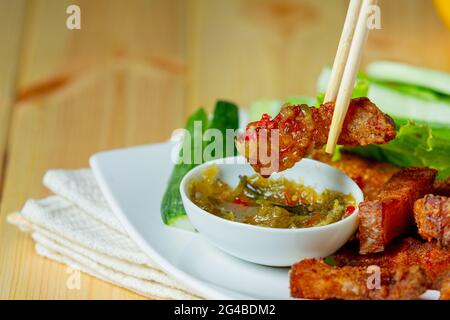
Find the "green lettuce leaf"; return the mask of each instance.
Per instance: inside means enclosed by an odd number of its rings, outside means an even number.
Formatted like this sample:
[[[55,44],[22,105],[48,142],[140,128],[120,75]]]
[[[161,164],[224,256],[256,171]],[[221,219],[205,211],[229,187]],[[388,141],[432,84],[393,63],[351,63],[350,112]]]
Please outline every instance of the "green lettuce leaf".
[[[370,63],[367,67],[367,74],[372,79],[386,83],[404,84],[405,88],[408,90],[415,88],[414,93],[419,93],[421,96],[425,90],[445,96],[450,96],[450,73],[412,65],[390,61],[378,61]]]
[[[313,106],[316,102],[316,100],[314,98],[305,96],[300,96],[296,97],[291,97],[287,99],[286,98],[286,103],[294,105],[298,105],[305,104],[311,106]]]
[[[249,118],[249,122],[260,120],[263,114],[267,114],[271,116],[272,117],[276,116],[280,109],[283,102],[279,100],[271,100],[268,99],[264,100],[259,100],[252,103],[250,107]]]
[[[317,100],[317,105],[320,105],[324,103],[325,94],[328,84],[328,82],[331,76],[331,67],[327,65],[322,71],[319,77],[317,87],[318,91]],[[364,97],[368,96],[370,82],[368,78],[364,74],[360,73],[357,78],[354,89],[353,88],[352,98]]]
[[[304,96],[296,96],[294,97],[289,97],[283,100],[272,100],[268,99],[255,101],[255,102],[251,104],[250,108],[249,117],[249,122],[260,120],[263,114],[269,114],[272,118],[276,116],[280,111],[281,107],[284,103],[289,104],[295,105],[302,104],[306,104],[311,106],[316,103],[316,99],[312,97]]]
[[[442,133],[442,135],[433,135],[433,129],[426,125],[421,124],[417,124],[409,120],[406,124],[400,126],[396,139],[384,145],[372,145],[363,147],[345,148],[345,149],[356,153],[363,156],[373,158],[379,161],[388,162],[401,167],[418,166],[425,166],[437,169],[439,172],[438,178],[447,178],[450,174],[450,133]]]

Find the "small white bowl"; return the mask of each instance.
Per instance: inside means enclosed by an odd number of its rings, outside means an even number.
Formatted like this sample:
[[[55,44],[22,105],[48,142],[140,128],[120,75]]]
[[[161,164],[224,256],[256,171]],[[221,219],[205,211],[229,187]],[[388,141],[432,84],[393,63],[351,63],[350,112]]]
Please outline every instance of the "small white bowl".
[[[263,227],[230,221],[211,214],[200,208],[189,199],[187,188],[191,179],[199,177],[204,169],[213,164],[219,165],[221,179],[234,188],[239,182],[239,175],[251,175],[255,173],[250,165],[246,164],[241,156],[231,158],[216,160],[205,163],[191,170],[183,179],[180,186],[180,190],[184,206],[188,216],[194,227],[214,245],[233,256],[255,263],[271,266],[289,266],[298,261],[305,258],[321,258],[331,255],[346,243],[356,230],[358,225],[358,208],[349,216],[342,220],[326,226],[294,229],[283,229]],[[315,160],[303,159],[292,168],[274,175],[270,178],[278,178],[282,176],[305,185],[313,187],[316,191],[321,192],[325,189],[339,191],[345,194],[352,193],[357,205],[364,200],[362,191],[352,179],[337,169]]]

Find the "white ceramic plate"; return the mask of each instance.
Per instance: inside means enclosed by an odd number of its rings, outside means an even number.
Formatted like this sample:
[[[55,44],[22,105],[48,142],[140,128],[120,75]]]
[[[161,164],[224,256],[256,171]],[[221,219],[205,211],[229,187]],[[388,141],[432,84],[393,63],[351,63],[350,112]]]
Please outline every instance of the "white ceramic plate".
[[[267,267],[242,261],[223,252],[213,246],[199,234],[164,226],[160,216],[160,203],[172,169],[171,155],[172,143],[157,144],[98,153],[91,158],[90,163],[100,187],[112,209],[132,238],[141,248],[148,255],[165,270],[200,295],[212,299],[289,299],[289,285],[288,268]],[[435,300],[440,295],[435,291],[428,291],[422,298]]]

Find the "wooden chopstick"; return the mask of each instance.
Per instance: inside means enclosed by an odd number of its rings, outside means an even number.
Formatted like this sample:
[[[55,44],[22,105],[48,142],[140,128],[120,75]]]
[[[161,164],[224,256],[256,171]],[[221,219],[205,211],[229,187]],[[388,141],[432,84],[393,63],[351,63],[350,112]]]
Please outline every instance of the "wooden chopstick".
[[[377,0],[364,0],[359,13],[356,28],[353,37],[345,67],[336,100],[332,121],[330,129],[326,148],[326,152],[330,154],[334,152],[350,102],[357,74],[361,59],[362,53],[369,31],[367,24],[368,11],[369,7],[376,4]]]
[[[349,6],[343,28],[337,51],[333,65],[330,79],[325,96],[324,102],[335,102],[336,100],[342,77],[350,49],[353,37],[357,23],[362,3],[362,0],[351,0]]]

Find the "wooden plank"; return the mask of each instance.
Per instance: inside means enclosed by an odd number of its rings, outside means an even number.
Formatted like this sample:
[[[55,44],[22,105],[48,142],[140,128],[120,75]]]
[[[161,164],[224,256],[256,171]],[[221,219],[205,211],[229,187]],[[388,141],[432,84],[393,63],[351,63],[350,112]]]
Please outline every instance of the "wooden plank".
[[[74,168],[87,167],[90,155],[101,150],[161,141],[170,136],[171,130],[181,122],[182,112],[176,112],[183,103],[183,83],[182,78],[150,66],[137,63],[121,63],[99,68],[81,76],[57,91],[40,98],[20,103],[15,106],[9,154],[11,160],[8,167],[1,214],[3,220],[6,214],[20,209],[28,198],[39,198],[48,194],[41,182],[44,174],[49,168]],[[108,285],[99,286],[97,281],[84,276],[89,281],[83,282],[81,291],[71,291],[65,288],[67,276],[64,267],[38,257],[33,252],[33,245],[31,240],[17,232],[12,226],[5,225],[3,221],[0,227],[0,240],[2,247],[0,262],[1,277],[6,279],[0,279],[0,296],[11,293],[13,298],[88,298],[112,298],[119,293],[122,298],[136,297],[128,292],[122,292]],[[174,113],[157,113],[162,106],[166,107]],[[43,272],[51,276],[42,277]],[[14,292],[4,292],[13,288]],[[47,290],[52,286],[56,290]]]
[[[405,0],[398,0],[394,1],[379,1],[381,9],[382,19],[382,29],[371,32],[365,54],[364,63],[380,59],[384,59],[404,62],[445,71],[450,71],[450,61],[449,57],[450,49],[450,32],[439,18],[433,5],[433,1],[425,0],[417,0],[413,1]]]
[[[347,1],[321,0],[276,1],[272,0],[197,0],[189,12],[189,22],[190,28],[188,62],[189,77],[188,104],[191,111],[200,104],[211,106],[217,98],[227,98],[246,106],[256,99],[267,98],[282,98],[301,95],[316,96],[316,82],[320,71],[324,65],[332,63],[337,47],[346,11]],[[395,1],[380,1],[382,17],[382,29],[372,31],[364,55],[363,66],[371,61],[379,59],[392,59],[450,71],[450,60],[448,56],[450,49],[450,33],[437,17],[431,0],[397,0]]]
[[[182,70],[184,65],[185,35],[184,0],[133,0],[124,2],[123,0],[77,0],[31,0],[24,41],[28,50],[23,50],[21,62],[21,72],[18,81],[19,93],[38,89],[75,73],[83,72],[87,69],[111,60],[123,57],[159,63],[165,67]],[[81,11],[81,30],[67,30],[66,25],[66,7],[71,4],[77,4]]]
[[[315,82],[320,71],[324,65],[333,61],[346,11],[346,2],[331,0],[316,1],[312,0],[291,1],[255,0],[242,1],[238,0],[198,0],[189,13],[190,37],[188,41],[189,57],[188,63],[189,77],[188,104],[191,111],[198,105],[211,106],[217,98],[225,98],[233,100],[241,105],[246,106],[257,99],[266,98],[285,98],[290,96],[307,95],[316,96]]]
[[[72,168],[87,167],[89,156],[101,150],[161,141],[167,139],[174,128],[181,126],[184,120],[183,112],[184,92],[184,52],[183,1],[80,1],[82,16],[82,28],[81,32],[64,30],[65,5],[63,1],[31,1],[28,10],[18,83],[18,100],[14,108],[12,125],[8,146],[9,160],[7,168],[3,200],[0,211],[0,298],[27,299],[136,299],[138,295],[83,274],[80,290],[69,290],[66,285],[68,275],[64,266],[36,255],[30,238],[5,222],[6,214],[21,209],[27,198],[39,198],[48,194],[41,182],[43,174],[50,168]]]
[[[0,0],[0,39],[2,39],[2,48],[0,51],[0,138],[0,200],[2,191],[5,155],[12,103],[13,103],[15,92],[17,65],[20,49],[20,43],[23,21],[25,13],[25,0],[14,1]]]
[[[4,180],[4,170],[6,158],[6,148],[11,116],[11,110],[14,99],[17,67],[17,63],[19,55],[23,21],[25,13],[25,0],[21,1],[16,1],[0,0],[0,39],[2,39],[2,48],[0,51],[0,77],[0,205],[1,203]],[[2,243],[19,235],[17,230],[10,230],[7,234],[2,235]],[[11,273],[4,273],[0,270],[0,289],[2,286],[3,278],[7,280]],[[0,225],[4,224],[3,217],[0,216]],[[0,299],[4,296],[2,288],[0,290]],[[4,250],[3,245],[0,250],[0,256]]]

